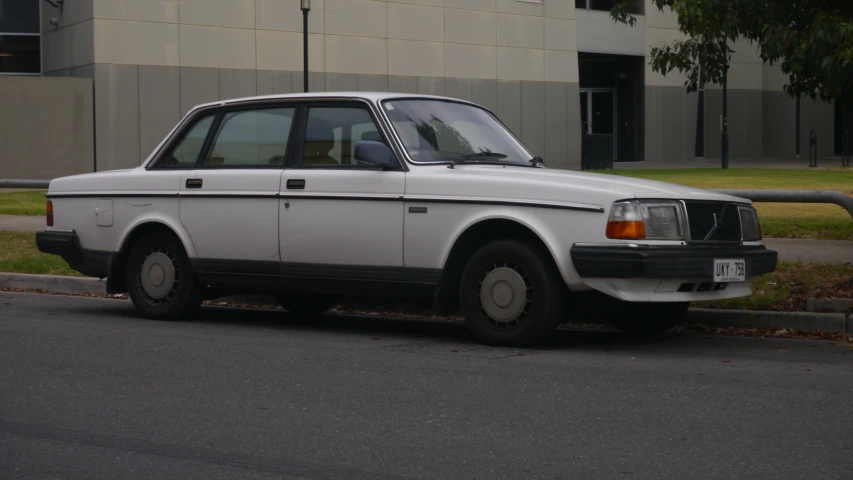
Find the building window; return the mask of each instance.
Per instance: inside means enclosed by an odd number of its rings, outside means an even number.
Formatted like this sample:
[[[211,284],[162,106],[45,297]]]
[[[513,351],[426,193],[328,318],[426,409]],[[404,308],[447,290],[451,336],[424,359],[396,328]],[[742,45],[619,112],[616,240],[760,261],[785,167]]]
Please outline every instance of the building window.
[[[41,74],[40,0],[0,0],[0,75],[16,74],[31,75],[37,75]]]
[[[604,11],[610,11],[618,0],[575,0],[575,5],[577,9],[582,9]],[[637,0],[631,4],[629,9],[629,13],[642,15],[644,12],[644,0]]]

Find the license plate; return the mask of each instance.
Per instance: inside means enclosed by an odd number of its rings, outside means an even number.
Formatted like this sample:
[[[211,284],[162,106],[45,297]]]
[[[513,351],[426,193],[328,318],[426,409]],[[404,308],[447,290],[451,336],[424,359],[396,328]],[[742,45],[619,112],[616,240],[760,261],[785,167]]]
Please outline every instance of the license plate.
[[[721,283],[741,282],[746,280],[746,271],[745,260],[741,259],[714,259],[714,282]]]

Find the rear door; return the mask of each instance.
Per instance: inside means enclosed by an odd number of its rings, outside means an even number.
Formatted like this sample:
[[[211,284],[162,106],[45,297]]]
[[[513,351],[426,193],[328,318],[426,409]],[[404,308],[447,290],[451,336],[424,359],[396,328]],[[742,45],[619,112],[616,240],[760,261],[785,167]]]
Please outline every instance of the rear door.
[[[199,273],[277,273],[280,263],[278,237],[279,204],[278,199],[283,167],[290,148],[290,139],[298,107],[293,104],[232,107],[219,112],[194,169],[185,171],[181,182],[180,201],[180,218],[191,237],[198,254],[193,266]]]

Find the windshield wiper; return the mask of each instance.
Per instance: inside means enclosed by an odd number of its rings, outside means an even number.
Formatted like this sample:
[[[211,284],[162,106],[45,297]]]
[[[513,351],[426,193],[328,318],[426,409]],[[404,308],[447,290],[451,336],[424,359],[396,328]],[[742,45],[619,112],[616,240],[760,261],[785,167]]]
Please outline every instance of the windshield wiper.
[[[486,157],[497,158],[505,158],[509,157],[505,154],[497,152],[492,152],[484,151],[486,152],[481,152],[463,155],[461,158],[465,159],[478,158]]]

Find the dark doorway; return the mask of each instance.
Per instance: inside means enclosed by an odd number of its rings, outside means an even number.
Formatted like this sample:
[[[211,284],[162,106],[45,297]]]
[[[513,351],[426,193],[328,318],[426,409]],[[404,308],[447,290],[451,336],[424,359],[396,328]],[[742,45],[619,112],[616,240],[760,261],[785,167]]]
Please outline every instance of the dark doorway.
[[[613,162],[643,161],[643,141],[644,57],[583,53],[579,53],[580,87],[580,104],[582,127],[582,165],[584,169],[603,169],[612,168]]]

